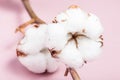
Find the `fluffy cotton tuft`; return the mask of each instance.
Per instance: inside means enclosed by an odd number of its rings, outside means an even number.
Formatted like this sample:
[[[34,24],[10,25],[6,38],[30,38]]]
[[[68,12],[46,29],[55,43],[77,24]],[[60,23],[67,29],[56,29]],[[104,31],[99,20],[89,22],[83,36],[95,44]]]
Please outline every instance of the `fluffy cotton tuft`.
[[[41,26],[37,28],[33,26],[34,27],[29,28],[25,33],[25,37],[22,39],[20,43],[22,45],[18,45],[18,48],[16,48],[20,51],[24,52],[26,54],[34,54],[39,53],[40,49],[44,48],[45,46],[46,39],[47,33],[47,25],[41,25]]]
[[[48,25],[41,25],[37,28],[33,26],[26,31],[25,34],[24,38],[21,40],[17,48],[17,51],[24,53],[27,56],[18,56],[19,61],[29,70],[35,73],[42,73],[46,71],[47,70],[49,72],[53,72],[57,70],[58,68],[58,62],[54,59],[51,57],[50,53],[46,47],[47,35],[48,35],[47,33],[47,29]]]
[[[18,57],[18,58],[21,63],[22,65],[23,63],[23,67],[24,66],[29,70],[35,73],[41,73],[45,72],[47,66],[46,62],[47,63],[45,55],[43,53],[41,54],[42,53],[38,53],[34,55],[29,55],[25,57]]]
[[[62,49],[60,53],[57,54],[56,58],[63,62],[67,67],[78,68],[82,67],[85,61],[88,62],[88,61],[92,61],[98,57],[100,55],[101,51],[101,43],[99,41],[93,40],[87,37],[79,37],[81,38],[77,38],[78,43],[78,47],[77,48],[74,40],[67,42],[67,43],[63,49]]]
[[[69,44],[65,46],[65,48],[61,51],[60,55],[59,53],[57,57],[67,66],[73,68],[79,68],[83,65],[84,61],[83,62],[82,56],[79,51],[76,47],[74,43],[75,42],[70,42]]]
[[[83,24],[84,24],[88,17],[88,14],[81,9],[79,8],[71,8],[62,13],[58,15],[55,19],[56,19],[58,23],[62,23],[62,24],[66,25],[66,30],[69,32],[74,32],[82,30],[84,28]]]
[[[58,24],[48,24],[48,36],[47,43],[47,47],[50,49],[55,48],[53,49],[59,50],[63,49],[65,45],[67,42],[67,33],[65,29],[65,26],[61,24],[57,23]]]
[[[101,51],[101,43],[87,38],[83,38],[79,39],[78,43],[79,43],[78,47],[83,59],[83,60],[88,61],[94,60],[95,59],[100,55]]]
[[[95,40],[98,39],[103,32],[103,28],[98,17],[95,15],[91,13],[90,13],[88,18],[85,24],[85,28],[84,28],[85,30],[85,34],[91,38]]]

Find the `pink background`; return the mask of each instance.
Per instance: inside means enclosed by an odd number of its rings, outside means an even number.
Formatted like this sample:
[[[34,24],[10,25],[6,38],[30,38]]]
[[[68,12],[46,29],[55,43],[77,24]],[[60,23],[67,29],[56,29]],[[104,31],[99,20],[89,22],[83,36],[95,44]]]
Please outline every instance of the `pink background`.
[[[101,56],[95,61],[89,63],[79,70],[78,71],[80,75],[82,80],[120,80],[120,0],[31,0],[31,4],[37,15],[49,23],[53,18],[56,15],[62,11],[66,10],[68,6],[72,4],[76,4],[86,11],[94,13],[100,17],[102,23],[105,30],[104,33],[104,43],[103,52]],[[25,69],[19,62],[16,57],[15,49],[16,47],[17,42],[18,42],[22,35],[19,33],[15,34],[14,32],[16,27],[28,20],[30,19],[23,6],[20,0],[0,0],[0,80],[72,80],[69,74],[68,77],[64,77],[63,75],[65,68],[62,64],[57,72],[53,74],[34,74]]]

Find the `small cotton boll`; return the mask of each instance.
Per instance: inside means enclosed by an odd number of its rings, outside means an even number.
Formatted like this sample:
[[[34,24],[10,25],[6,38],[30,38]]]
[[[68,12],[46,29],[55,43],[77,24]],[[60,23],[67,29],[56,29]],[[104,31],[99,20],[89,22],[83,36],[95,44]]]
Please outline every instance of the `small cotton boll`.
[[[20,51],[25,53],[26,54],[35,54],[39,52],[40,50],[41,49],[45,47],[47,32],[47,25],[41,25],[41,26],[37,28],[33,27],[29,28],[25,33],[25,37],[24,37],[22,41],[21,39],[20,45],[18,45],[17,49]]]
[[[65,45],[67,42],[67,33],[64,28],[64,25],[58,23],[56,24],[48,24],[48,37],[47,41],[48,39],[47,43],[47,47],[50,49],[55,48],[53,49],[59,50],[63,49]]]
[[[82,57],[85,61],[90,61],[95,59],[100,55],[101,51],[101,43],[87,38],[82,38],[78,40],[79,45],[78,45],[80,53],[81,53]]]
[[[91,13],[89,14],[90,16],[89,15],[88,19],[85,24],[85,34],[89,37],[95,40],[98,39],[103,32],[103,28],[98,17],[95,15]]]
[[[61,61],[69,67],[74,68],[80,68],[83,64],[84,62],[81,55],[79,51],[76,47],[74,43],[75,42],[71,42],[67,45],[66,46],[62,51],[59,55],[58,53],[58,56],[57,56],[60,61]]]
[[[45,72],[47,64],[45,55],[43,53],[41,54],[40,53],[33,55],[29,55],[25,57],[18,57],[18,58],[21,63],[22,65],[23,63],[23,67],[24,66],[29,70],[35,73],[41,73]]]

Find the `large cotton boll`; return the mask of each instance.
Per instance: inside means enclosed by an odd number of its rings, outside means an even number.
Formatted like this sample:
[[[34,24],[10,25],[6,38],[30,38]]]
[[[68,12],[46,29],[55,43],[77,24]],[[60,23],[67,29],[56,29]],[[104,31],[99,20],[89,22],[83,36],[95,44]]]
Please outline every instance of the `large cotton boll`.
[[[90,61],[95,59],[100,55],[101,51],[101,43],[87,38],[82,38],[78,40],[79,45],[78,45],[80,53],[81,53],[82,57],[85,61]]]
[[[103,28],[98,17],[95,15],[91,13],[89,14],[90,16],[89,15],[88,19],[85,24],[85,34],[89,37],[95,40],[98,39],[103,32]]]
[[[45,47],[46,40],[47,34],[47,25],[41,25],[40,27],[36,28],[37,27],[32,27],[28,29],[25,33],[25,34],[24,38],[20,41],[20,45],[18,45],[17,49],[20,51],[25,53],[26,54],[35,54],[39,52],[40,50],[41,49]]]
[[[67,33],[65,29],[64,30],[64,25],[58,23],[56,24],[49,24],[48,27],[48,37],[47,41],[48,39],[47,43],[47,47],[50,49],[55,48],[53,49],[59,50],[63,49],[65,45],[67,42]]]
[[[66,46],[63,50],[62,50],[60,54],[59,53],[57,57],[59,58],[60,62],[61,61],[66,65],[69,67],[74,68],[80,68],[83,64],[84,63],[81,55],[79,51],[76,47],[74,43],[75,42],[71,42],[67,45]]]
[[[48,29],[48,25],[44,24],[46,25],[41,25],[37,28],[33,26],[32,26],[28,29],[26,30],[24,38],[19,42],[17,49],[17,51],[21,52],[25,54],[25,56],[18,55],[18,58],[21,63],[24,66],[29,70],[35,73],[42,73],[46,71],[47,70],[49,72],[55,72],[58,68],[58,64],[56,60],[52,58],[48,50],[48,48],[46,48],[47,39],[48,34],[47,34],[48,32],[47,27]]]
[[[39,53],[34,55],[29,55],[25,57],[18,57],[18,58],[21,63],[22,65],[23,63],[23,67],[24,66],[29,70],[35,73],[42,73],[46,71],[47,64],[45,55],[43,53]]]

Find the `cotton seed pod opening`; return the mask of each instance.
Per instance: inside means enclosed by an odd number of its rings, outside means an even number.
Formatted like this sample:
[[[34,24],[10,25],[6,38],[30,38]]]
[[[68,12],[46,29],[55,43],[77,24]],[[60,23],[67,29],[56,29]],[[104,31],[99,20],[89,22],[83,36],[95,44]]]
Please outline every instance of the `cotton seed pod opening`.
[[[56,58],[60,59],[63,63],[70,67],[77,68],[81,66],[89,61],[91,61],[95,59],[100,55],[102,46],[103,46],[103,40],[102,36],[101,36],[103,32],[103,28],[98,17],[95,15],[91,13],[88,13],[82,10],[82,9],[75,5],[74,5],[70,7],[66,10],[66,11],[59,14],[55,17],[56,24],[59,24],[57,23],[64,25],[65,29],[67,33],[66,38],[67,38],[67,42],[64,46],[64,47],[58,55],[56,52],[55,58]],[[55,49],[57,50],[53,49],[57,52],[59,50]],[[55,43],[59,43],[59,40],[58,42]],[[69,46],[73,45],[72,46],[72,47]],[[77,56],[74,55],[76,54]],[[78,63],[77,61],[78,58]],[[72,52],[73,50],[73,54]],[[57,37],[57,34],[56,35]]]

